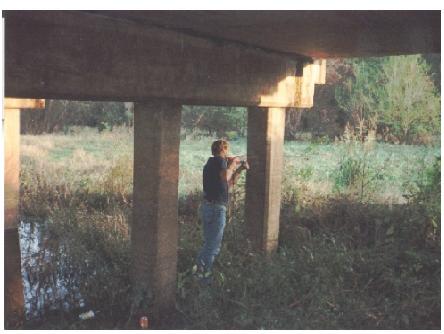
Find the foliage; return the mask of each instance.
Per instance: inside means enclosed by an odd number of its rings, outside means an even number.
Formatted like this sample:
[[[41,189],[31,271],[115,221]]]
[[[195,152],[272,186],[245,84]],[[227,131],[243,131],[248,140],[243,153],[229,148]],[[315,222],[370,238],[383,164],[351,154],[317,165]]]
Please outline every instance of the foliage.
[[[375,181],[384,179],[384,174],[379,170],[375,168],[374,160],[375,156],[374,151],[369,144],[363,145],[357,142],[352,141],[346,144],[346,154],[342,155],[336,173],[334,173],[335,179],[335,187],[336,191],[340,191],[345,188],[348,190],[351,195],[356,196],[359,201],[370,200],[374,193],[374,189],[376,185]]]
[[[384,89],[387,95],[386,99],[383,103],[384,107],[380,123],[389,128],[390,132],[402,142],[409,143],[419,139],[426,134],[434,135],[439,134],[440,126],[440,100],[434,86],[433,82],[427,74],[428,69],[425,63],[419,55],[414,56],[409,56],[389,57],[382,67],[385,78]]]
[[[24,134],[37,134],[58,132],[62,131],[66,134],[72,126],[85,126],[94,127],[101,131],[105,129],[112,130],[114,126],[127,125],[132,124],[132,113],[128,111],[123,102],[99,102],[79,101],[57,100],[46,100],[46,106],[44,110],[23,110],[21,117],[21,132]]]
[[[411,202],[418,203],[424,210],[424,216],[426,219],[426,224],[424,225],[422,230],[431,237],[439,239],[440,238],[441,222],[441,157],[436,155],[435,159],[431,165],[425,165],[414,181],[413,187],[411,184],[406,187],[407,192],[404,196]]]
[[[56,187],[70,189],[81,188],[93,193],[121,193],[120,198],[127,198],[132,188],[132,158],[133,133],[131,128],[123,127],[114,128],[112,132],[106,130],[99,134],[92,128],[75,128],[67,135],[60,134],[32,136],[23,134],[21,142],[22,181],[28,192],[39,191],[39,185],[49,181],[48,187]],[[283,187],[289,191],[304,188],[314,194],[334,195],[335,180],[341,161],[347,157],[361,159],[361,154],[367,144],[340,142],[326,144],[289,141],[284,143],[284,178]],[[385,202],[389,197],[391,201],[403,201],[404,183],[414,178],[423,167],[423,162],[429,164],[434,155],[439,153],[439,147],[395,145],[379,143],[374,143],[374,148],[367,153],[371,169],[382,174],[383,178],[373,178],[371,188],[378,188],[377,201]],[[213,138],[205,137],[198,139],[188,137],[180,142],[179,196],[185,196],[201,189],[201,170],[211,153],[210,149]],[[245,155],[247,150],[246,139],[230,140],[230,153],[234,155]],[[347,186],[341,187],[341,191],[348,191]]]
[[[383,77],[382,65],[385,60],[384,58],[368,58],[366,59],[353,59],[349,61],[353,70],[353,75],[343,82],[344,83],[336,89],[336,99],[340,107],[347,112],[357,130],[360,138],[364,140],[368,130],[375,130],[381,117],[382,109],[382,102],[386,100],[385,92],[384,88],[381,84]]]
[[[201,244],[201,227],[197,222],[197,212],[185,216],[180,212],[180,236],[177,290],[177,314],[171,313],[168,324],[153,329],[368,329],[435,329],[440,327],[440,303],[439,290],[440,282],[439,239],[436,246],[422,246],[416,229],[420,224],[411,224],[421,218],[420,213],[413,205],[408,209],[403,207],[393,210],[386,206],[359,205],[339,198],[305,204],[298,213],[286,210],[295,202],[284,202],[281,231],[282,236],[278,253],[268,259],[254,250],[246,239],[245,224],[242,217],[243,204],[233,214],[227,226],[221,253],[216,262],[213,287],[209,288],[200,287],[190,273],[194,257]],[[126,235],[112,233],[115,222],[96,212],[85,217],[81,209],[66,208],[53,216],[48,240],[64,240],[67,246],[54,259],[64,260],[62,266],[48,268],[38,276],[42,278],[56,268],[73,281],[78,274],[83,277],[81,289],[86,306],[73,312],[77,314],[87,308],[93,308],[99,316],[85,323],[62,314],[50,321],[42,322],[38,328],[136,328],[136,323],[128,325],[128,244]],[[312,236],[300,242],[294,242],[294,225],[304,229]],[[56,244],[46,250],[53,250]]]
[[[236,136],[232,133],[236,131],[238,136],[245,136],[246,130],[246,108],[238,107],[226,107],[204,106],[188,106],[184,105],[182,109],[182,127],[188,131],[192,131],[197,128],[206,131],[211,137],[215,134],[219,137],[223,137],[230,133],[231,140]]]
[[[133,158],[128,153],[118,158],[118,160],[109,169],[105,171],[102,183],[103,191],[112,194],[119,195],[126,202],[128,202],[128,199],[132,191],[133,179]]]
[[[441,90],[441,55],[440,53],[436,53],[434,54],[424,54],[423,57],[429,68],[428,73],[426,73],[430,76],[434,83],[437,91],[440,92]]]
[[[430,70],[420,55],[359,59],[350,60],[353,70],[353,76],[336,89],[336,99],[340,107],[347,112],[362,141],[370,130],[377,130],[385,136],[385,140],[391,140],[395,139],[403,143],[430,141],[424,137],[438,134],[440,130],[440,97],[428,73]]]
[[[285,124],[285,139],[287,140],[291,140],[297,138],[298,134],[301,130],[303,109],[289,108],[288,107],[286,111]]]
[[[431,158],[440,148],[377,144],[365,153],[365,144],[359,142],[328,144],[286,143],[281,216],[280,240],[278,253],[269,259],[254,250],[248,241],[243,217],[245,192],[243,176],[235,189],[221,253],[216,262],[214,285],[209,289],[200,287],[189,272],[201,242],[202,226],[198,223],[197,210],[200,200],[201,167],[210,153],[211,137],[199,141],[186,139],[181,142],[179,197],[179,215],[180,237],[178,252],[177,313],[171,313],[164,329],[437,329],[440,325],[440,241],[438,228],[433,231],[430,217],[440,217],[440,159]],[[47,222],[41,230],[45,240],[44,245],[24,267],[35,284],[57,291],[57,276],[70,281],[65,302],[76,302],[75,296],[80,291],[85,304],[82,308],[56,314],[51,319],[45,311],[40,321],[31,321],[26,324],[29,328],[87,329],[136,328],[137,323],[127,323],[129,315],[129,250],[128,229],[131,225],[132,196],[129,181],[131,177],[129,149],[133,134],[124,128],[116,128],[112,132],[105,130],[100,134],[90,129],[65,135],[43,136],[22,136],[22,214],[28,216],[43,216]],[[338,173],[349,175],[363,170],[358,163],[345,163],[346,157],[359,161],[365,158],[372,172],[382,173],[385,179],[367,178],[370,183],[364,187],[364,198],[377,198],[379,202],[361,201],[347,193],[353,177],[344,177],[340,192],[330,192]],[[391,187],[400,187],[405,180],[413,180],[409,200],[394,196],[395,205],[388,205],[382,195]],[[96,318],[82,323],[77,314],[89,308],[98,311]],[[245,153],[246,142],[242,139],[231,143],[232,154]]]

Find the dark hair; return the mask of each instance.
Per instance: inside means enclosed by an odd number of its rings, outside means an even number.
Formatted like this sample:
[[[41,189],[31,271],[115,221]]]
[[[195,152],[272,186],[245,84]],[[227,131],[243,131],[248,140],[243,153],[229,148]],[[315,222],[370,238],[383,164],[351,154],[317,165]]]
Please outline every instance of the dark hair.
[[[211,150],[214,157],[215,156],[221,153],[224,149],[227,150],[229,145],[227,141],[223,140],[216,140],[218,141],[214,141],[211,146]]]

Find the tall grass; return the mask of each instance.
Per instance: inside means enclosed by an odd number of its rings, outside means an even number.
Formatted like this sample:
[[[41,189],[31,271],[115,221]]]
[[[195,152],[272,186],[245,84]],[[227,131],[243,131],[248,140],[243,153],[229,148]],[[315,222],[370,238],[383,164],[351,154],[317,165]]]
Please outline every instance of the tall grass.
[[[123,127],[108,131],[104,131],[99,135],[96,130],[75,128],[70,135],[60,135],[22,136],[21,155],[23,171],[27,176],[36,175],[43,176],[51,186],[64,185],[74,189],[81,187],[94,191],[115,191],[116,183],[120,183],[118,192],[130,193],[132,188],[133,134],[131,129]],[[389,201],[396,203],[404,202],[403,194],[406,186],[412,183],[418,172],[425,165],[433,163],[434,156],[439,155],[440,147],[397,145],[377,143],[373,149],[366,153],[364,147],[360,144],[339,143],[321,144],[302,142],[286,142],[284,148],[284,193],[304,186],[308,192],[317,195],[332,195],[338,182],[338,172],[346,159],[357,161],[364,153],[372,171],[378,174],[372,182],[373,186],[379,189],[374,200],[383,203]],[[211,154],[210,150],[211,142],[215,139],[201,136],[198,140],[186,138],[181,141],[180,154],[179,195],[184,196],[201,188],[201,170],[207,159]],[[245,138],[231,141],[231,153],[235,155],[245,154],[247,150]]]
[[[370,150],[362,146],[343,143],[321,144],[293,142],[286,143],[284,149],[285,158],[279,250],[270,260],[252,249],[246,239],[243,209],[245,176],[235,189],[221,254],[216,263],[215,282],[211,289],[203,289],[191,278],[190,269],[201,243],[201,227],[198,222],[197,211],[201,195],[201,169],[210,154],[211,138],[189,139],[183,138],[180,149],[179,200],[179,220],[180,232],[177,297],[177,314],[172,316],[167,328],[208,329],[435,329],[440,327],[440,207],[436,205],[440,193],[435,185],[438,171],[436,160],[440,148],[377,144]],[[132,132],[124,128],[100,133],[77,129],[67,136],[22,136],[22,187],[21,212],[23,216],[45,218],[46,223],[42,223],[43,239],[40,254],[49,254],[40,261],[30,261],[26,267],[33,283],[52,286],[57,276],[71,283],[65,298],[68,303],[79,305],[75,299],[80,293],[84,305],[79,309],[59,313],[51,319],[46,312],[42,319],[28,322],[29,328],[135,328],[136,324],[128,323],[129,297],[129,244],[128,229],[131,225],[132,189]],[[87,322],[78,321],[77,313],[90,308],[99,311],[96,318]],[[232,154],[246,154],[245,139],[231,141]],[[362,191],[364,185],[365,197],[355,194],[356,185]]]

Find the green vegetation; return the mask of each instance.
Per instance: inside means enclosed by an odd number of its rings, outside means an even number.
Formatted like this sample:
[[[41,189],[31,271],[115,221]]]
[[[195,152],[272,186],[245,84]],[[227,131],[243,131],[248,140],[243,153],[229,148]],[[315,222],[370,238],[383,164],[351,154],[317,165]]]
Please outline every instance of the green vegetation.
[[[66,134],[72,131],[71,127],[80,126],[95,127],[99,132],[108,129],[112,130],[114,126],[119,126],[124,125],[131,126],[133,121],[133,114],[131,109],[126,107],[124,103],[120,102],[99,102],[79,101],[57,100],[47,100],[45,110],[23,110],[21,114],[21,132],[24,134],[37,134],[58,132],[62,132]]]
[[[215,134],[219,137],[227,136],[230,141],[240,136],[245,136],[246,130],[246,108],[240,107],[228,107],[206,106],[183,106],[182,111],[182,128],[188,132],[194,132],[198,129],[205,131],[207,136],[212,136]]]
[[[350,120],[362,141],[371,131],[381,133],[386,141],[398,141],[402,143],[431,143],[433,136],[440,134],[440,93],[436,88],[431,77],[429,76],[430,68],[420,55],[359,59],[349,60],[353,75],[347,78],[342,85],[338,86],[336,90],[336,99],[340,107],[348,113]]]
[[[179,211],[180,236],[178,270],[177,312],[164,327],[183,329],[436,329],[440,326],[440,147],[363,143],[357,141],[330,143],[285,142],[285,165],[279,250],[270,260],[255,252],[245,240],[243,210],[245,177],[236,188],[221,254],[216,263],[215,284],[211,289],[200,288],[190,275],[192,262],[201,242],[201,227],[196,216],[200,198],[201,169],[209,154],[212,137],[198,139],[182,139],[180,152]],[[64,300],[74,305],[79,292],[85,301],[85,307],[67,312],[46,310],[42,318],[26,322],[25,328],[81,329],[134,328],[138,325],[129,321],[129,227],[131,222],[132,184],[132,131],[125,127],[101,131],[75,128],[67,135],[22,136],[21,214],[31,220],[42,220],[43,248],[25,268],[30,281],[55,289],[58,276],[70,284]],[[242,138],[231,142],[232,154],[245,154],[246,142]],[[76,316],[84,309],[99,311],[95,319],[81,322]]]
[[[120,193],[129,194],[132,190],[132,154],[133,134],[131,128],[122,127],[109,131],[105,131],[99,135],[94,129],[82,128],[74,128],[71,135],[62,135],[22,136],[21,150],[23,168],[22,175],[23,183],[31,187],[35,184],[33,178],[43,174],[51,186],[65,186],[75,189],[81,185],[91,192],[104,192],[107,188],[112,193],[116,190]],[[284,187],[286,192],[303,185],[311,193],[324,195],[333,194],[338,180],[347,175],[337,176],[344,171],[345,160],[365,160],[370,168],[379,175],[373,182],[385,189],[378,190],[378,202],[383,203],[389,198],[392,203],[404,202],[403,193],[408,183],[414,182],[418,170],[423,169],[424,165],[432,164],[435,155],[439,155],[440,148],[436,147],[374,143],[372,148],[355,141],[324,144],[291,141],[284,144]],[[210,155],[210,147],[214,138],[202,137],[198,139],[185,139],[181,141],[180,154],[179,195],[183,196],[196,191],[200,191],[201,183],[201,169]],[[230,142],[230,152],[234,155],[246,154],[246,140],[242,138]]]
[[[436,90],[432,80],[427,76],[428,69],[426,64],[420,56],[407,56],[403,57],[389,57],[383,68],[385,74],[386,80],[385,86],[387,97],[384,103],[382,123],[402,142],[425,142],[424,138],[428,136],[432,136],[440,133],[440,93]]]

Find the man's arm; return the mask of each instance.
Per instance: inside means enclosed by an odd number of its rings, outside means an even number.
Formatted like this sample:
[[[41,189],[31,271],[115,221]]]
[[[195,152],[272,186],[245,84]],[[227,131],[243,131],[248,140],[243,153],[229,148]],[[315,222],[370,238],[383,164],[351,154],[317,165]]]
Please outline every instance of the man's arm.
[[[238,167],[233,173],[231,178],[228,182],[228,186],[231,187],[233,187],[237,182],[243,169],[245,169],[242,167]]]
[[[221,170],[220,175],[221,179],[226,182],[227,182],[228,186],[230,186],[231,181],[236,170],[236,166],[238,162],[239,158],[235,158],[230,160],[226,169]]]

